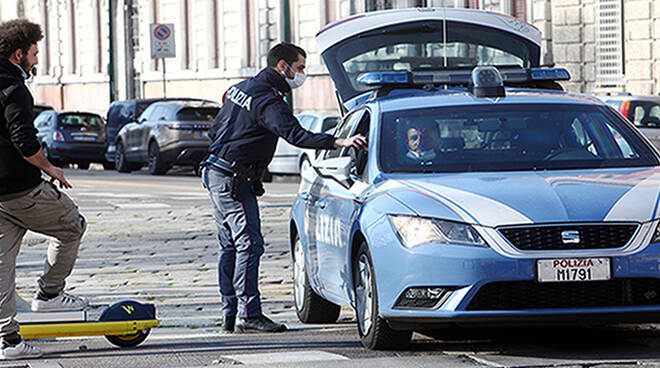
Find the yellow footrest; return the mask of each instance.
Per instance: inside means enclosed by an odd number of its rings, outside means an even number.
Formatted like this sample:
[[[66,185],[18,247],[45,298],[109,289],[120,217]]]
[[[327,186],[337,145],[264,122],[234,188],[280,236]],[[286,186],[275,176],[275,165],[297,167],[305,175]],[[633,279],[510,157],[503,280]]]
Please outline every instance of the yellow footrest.
[[[159,326],[159,320],[152,320],[119,321],[101,322],[86,322],[64,323],[46,323],[26,324],[20,325],[20,333],[25,339],[38,338],[76,336],[109,335],[127,335],[134,334],[141,330],[144,330]]]

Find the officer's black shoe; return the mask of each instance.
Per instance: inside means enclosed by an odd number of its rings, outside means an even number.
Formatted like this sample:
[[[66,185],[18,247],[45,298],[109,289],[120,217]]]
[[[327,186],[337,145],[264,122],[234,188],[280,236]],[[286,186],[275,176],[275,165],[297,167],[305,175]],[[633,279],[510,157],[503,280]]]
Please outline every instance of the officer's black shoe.
[[[282,332],[287,330],[287,327],[283,324],[277,323],[264,315],[254,318],[239,318],[235,326],[235,332]]]
[[[235,326],[236,316],[225,316],[227,315],[223,316],[222,331],[228,333],[233,333],[235,328]]]

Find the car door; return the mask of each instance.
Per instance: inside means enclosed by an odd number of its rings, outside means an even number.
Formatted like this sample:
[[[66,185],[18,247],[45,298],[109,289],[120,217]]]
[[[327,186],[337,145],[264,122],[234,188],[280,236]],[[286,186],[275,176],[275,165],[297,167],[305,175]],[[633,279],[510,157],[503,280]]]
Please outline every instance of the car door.
[[[313,227],[309,229],[309,236],[315,240],[316,252],[311,257],[310,261],[314,264],[313,268],[317,270],[319,280],[324,292],[330,299],[341,300],[346,300],[347,285],[343,280],[351,268],[344,257],[348,244],[348,240],[351,230],[351,223],[355,216],[356,204],[353,200],[354,196],[349,189],[332,178],[319,176],[316,183],[310,190],[309,211],[314,217]],[[359,110],[347,116],[337,131],[336,138],[347,138],[353,134],[365,114],[365,110]],[[325,151],[320,161],[328,160],[348,155],[349,149],[341,148]]]
[[[127,124],[120,130],[122,138],[124,141],[124,148],[126,155],[130,161],[139,161],[140,142],[139,138],[141,129],[145,123],[150,117],[154,111],[156,105],[150,105],[138,118],[136,121]]]

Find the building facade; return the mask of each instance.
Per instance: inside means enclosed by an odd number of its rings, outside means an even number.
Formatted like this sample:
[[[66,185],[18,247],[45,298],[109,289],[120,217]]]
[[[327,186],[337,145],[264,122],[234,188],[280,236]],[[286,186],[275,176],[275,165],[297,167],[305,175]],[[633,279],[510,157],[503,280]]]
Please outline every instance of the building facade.
[[[573,92],[600,93],[611,91],[626,91],[636,94],[657,94],[660,90],[660,33],[660,2],[652,0],[3,0],[0,5],[0,19],[7,20],[23,16],[44,26],[45,38],[40,44],[39,74],[31,81],[38,101],[62,109],[88,110],[104,112],[112,100],[145,97],[169,96],[196,97],[219,100],[229,85],[253,75],[266,65],[266,54],[270,47],[282,40],[290,40],[308,51],[308,78],[306,83],[292,95],[295,109],[337,109],[333,87],[314,42],[315,33],[327,24],[354,14],[385,9],[415,7],[468,7],[505,13],[532,24],[543,32],[542,59],[543,64],[566,67],[572,73],[573,80],[564,85]],[[176,57],[164,59],[151,59],[151,28],[152,23],[169,23],[173,25]]]

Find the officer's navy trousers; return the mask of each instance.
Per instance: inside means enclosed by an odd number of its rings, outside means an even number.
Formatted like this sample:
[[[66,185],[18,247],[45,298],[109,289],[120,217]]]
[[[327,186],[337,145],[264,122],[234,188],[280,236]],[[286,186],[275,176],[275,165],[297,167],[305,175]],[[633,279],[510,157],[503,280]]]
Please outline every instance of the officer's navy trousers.
[[[249,194],[244,201],[240,202],[233,199],[230,194],[231,186],[231,178],[228,174],[209,168],[204,168],[202,172],[202,180],[210,196],[217,228],[217,235],[220,251],[218,270],[218,276],[224,316],[236,316],[240,318],[252,318],[260,316],[262,312],[258,287],[258,273],[260,257],[264,251],[257,200],[254,194]]]

